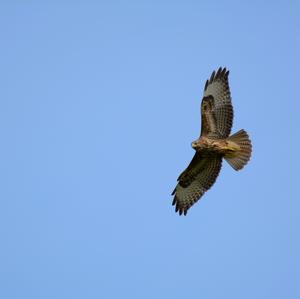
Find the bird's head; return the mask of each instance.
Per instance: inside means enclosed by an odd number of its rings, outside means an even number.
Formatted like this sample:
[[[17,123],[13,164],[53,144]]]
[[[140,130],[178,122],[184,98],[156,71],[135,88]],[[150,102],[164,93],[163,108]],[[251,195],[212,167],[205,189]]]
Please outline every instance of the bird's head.
[[[192,148],[196,150],[200,148],[201,147],[201,143],[199,139],[196,140],[191,143]]]

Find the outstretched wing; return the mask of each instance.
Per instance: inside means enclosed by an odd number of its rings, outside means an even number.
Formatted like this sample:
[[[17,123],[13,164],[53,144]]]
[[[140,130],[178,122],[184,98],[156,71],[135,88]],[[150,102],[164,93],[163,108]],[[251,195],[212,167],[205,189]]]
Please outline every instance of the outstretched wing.
[[[196,152],[192,160],[186,170],[180,175],[178,179],[178,183],[172,194],[174,198],[172,205],[176,205],[174,210],[180,214],[186,215],[189,208],[200,199],[203,194],[213,185],[216,179],[219,174],[222,164],[222,160],[221,156],[201,156],[201,153]]]
[[[225,138],[229,136],[231,130],[233,119],[233,109],[231,101],[230,88],[229,89],[228,79],[229,71],[226,70],[226,68],[219,68],[217,72],[213,72],[209,80],[207,80],[205,85],[204,92],[204,96],[201,105],[201,113],[202,121],[201,136],[206,135],[217,135],[221,138]]]

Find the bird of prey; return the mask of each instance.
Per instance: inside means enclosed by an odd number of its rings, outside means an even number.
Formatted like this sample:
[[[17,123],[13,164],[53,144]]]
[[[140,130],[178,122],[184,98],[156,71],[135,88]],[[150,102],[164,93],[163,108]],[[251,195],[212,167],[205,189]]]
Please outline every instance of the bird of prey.
[[[250,159],[252,148],[251,142],[248,135],[245,130],[241,130],[230,136],[233,119],[233,110],[228,80],[229,71],[224,68],[219,68],[217,72],[213,72],[209,80],[207,80],[204,89],[204,94],[201,105],[201,132],[200,137],[191,144],[196,151],[192,160],[186,169],[182,172],[178,178],[178,183],[173,192],[174,197],[172,205],[175,205],[175,211],[182,215],[186,215],[189,208],[200,199],[207,190],[214,184],[221,169],[223,157],[236,171],[242,169]]]

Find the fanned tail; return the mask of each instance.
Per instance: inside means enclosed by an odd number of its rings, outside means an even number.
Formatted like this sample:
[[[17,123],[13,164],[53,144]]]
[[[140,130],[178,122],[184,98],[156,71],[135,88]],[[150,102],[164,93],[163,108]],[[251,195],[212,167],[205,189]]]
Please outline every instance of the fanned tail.
[[[252,147],[250,139],[246,131],[242,129],[228,138],[226,140],[234,143],[238,145],[239,149],[240,150],[234,151],[235,152],[229,154],[224,157],[229,164],[236,170],[239,170],[243,168],[247,163],[250,159],[252,150]]]

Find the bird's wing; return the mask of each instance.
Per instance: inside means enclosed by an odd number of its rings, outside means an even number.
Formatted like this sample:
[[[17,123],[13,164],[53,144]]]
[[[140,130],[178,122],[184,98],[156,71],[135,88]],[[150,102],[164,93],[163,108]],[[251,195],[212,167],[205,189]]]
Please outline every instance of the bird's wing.
[[[200,199],[203,194],[213,185],[216,179],[219,174],[222,164],[222,160],[221,156],[201,156],[201,154],[196,152],[192,160],[189,165],[183,173],[179,176],[177,185],[172,194],[174,195],[174,199],[172,204],[175,205],[175,211],[181,215],[182,213],[186,215],[189,208]]]
[[[229,71],[226,70],[226,68],[219,68],[217,72],[213,72],[209,80],[207,80],[205,85],[204,92],[204,96],[201,105],[202,126],[201,131],[201,135],[207,135],[211,133],[216,133],[221,138],[225,138],[229,136],[231,130],[233,119],[233,107],[232,107],[230,91],[228,80]],[[208,106],[211,110],[204,109]]]

